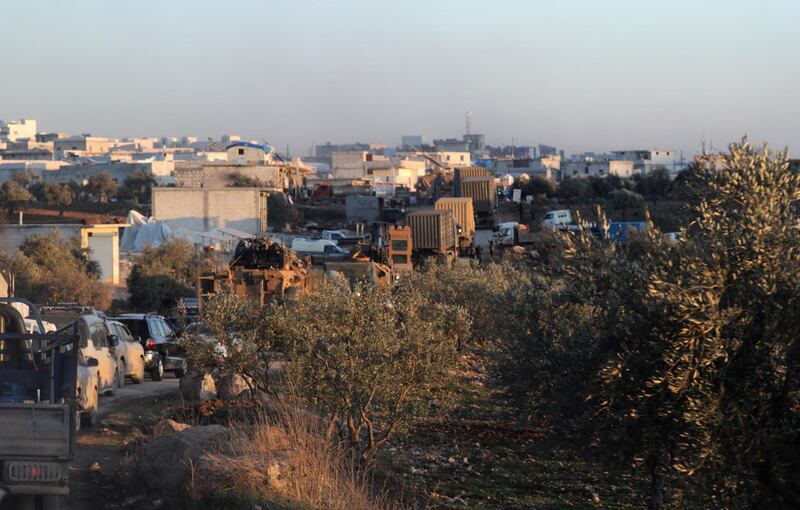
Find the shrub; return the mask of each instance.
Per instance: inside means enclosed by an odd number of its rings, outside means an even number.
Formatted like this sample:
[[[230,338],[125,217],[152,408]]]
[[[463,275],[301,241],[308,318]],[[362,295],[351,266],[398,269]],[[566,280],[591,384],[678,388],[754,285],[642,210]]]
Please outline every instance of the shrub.
[[[170,239],[158,247],[148,246],[139,254],[132,257],[133,266],[127,280],[127,284],[130,296],[129,302],[132,308],[144,311],[152,311],[167,312],[175,307],[179,298],[194,296],[197,282],[203,259],[189,241],[182,239]]]

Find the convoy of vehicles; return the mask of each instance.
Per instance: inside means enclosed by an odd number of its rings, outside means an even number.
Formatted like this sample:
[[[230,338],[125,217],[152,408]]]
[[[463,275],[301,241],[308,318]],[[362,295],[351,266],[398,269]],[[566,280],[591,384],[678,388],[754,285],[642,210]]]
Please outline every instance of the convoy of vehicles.
[[[160,381],[167,370],[174,373],[175,377],[180,378],[186,373],[187,368],[186,359],[182,356],[183,352],[177,337],[164,317],[156,314],[142,313],[128,313],[111,318],[125,325],[136,340],[140,343],[144,350],[144,367],[154,381]]]
[[[108,325],[112,333],[117,336],[119,343],[115,350],[118,364],[120,368],[122,375],[130,378],[132,383],[139,384],[143,381],[145,374],[145,352],[143,346],[133,336],[125,325],[119,321],[109,320]]]

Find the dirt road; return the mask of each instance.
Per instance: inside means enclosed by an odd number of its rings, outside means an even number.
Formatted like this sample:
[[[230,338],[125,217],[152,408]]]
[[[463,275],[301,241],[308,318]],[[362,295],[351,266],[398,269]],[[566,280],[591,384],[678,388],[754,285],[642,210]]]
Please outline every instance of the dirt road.
[[[113,396],[101,396],[98,425],[92,428],[85,428],[78,433],[75,458],[70,468],[70,493],[63,506],[69,510],[88,508],[113,508],[121,505],[126,496],[117,484],[120,466],[125,464],[124,447],[142,436],[142,429],[149,427],[165,407],[179,403],[178,380],[168,375],[158,383],[147,379],[140,385],[127,384]]]

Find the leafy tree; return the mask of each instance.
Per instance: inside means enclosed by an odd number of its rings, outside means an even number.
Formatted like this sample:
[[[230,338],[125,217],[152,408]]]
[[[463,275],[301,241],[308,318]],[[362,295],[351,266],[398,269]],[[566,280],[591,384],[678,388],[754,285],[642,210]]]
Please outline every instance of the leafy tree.
[[[151,199],[151,191],[156,182],[155,178],[150,174],[144,171],[136,169],[130,176],[127,176],[120,190],[120,195],[125,198],[135,200],[138,204],[150,203]]]
[[[73,203],[75,196],[71,188],[67,184],[53,183],[49,183],[44,186],[42,190],[42,197],[47,204],[57,206],[59,210],[59,214],[63,215],[65,208]]]
[[[267,198],[268,222],[270,226],[278,230],[283,230],[288,225],[293,225],[297,223],[299,218],[299,211],[291,205],[284,193],[270,193]]]
[[[22,187],[27,188],[31,185],[33,181],[33,177],[25,171],[19,171],[12,176],[11,180]]]
[[[632,191],[625,189],[619,189],[610,193],[608,197],[609,206],[613,209],[618,211],[622,211],[623,215],[623,219],[627,219],[629,211],[641,208],[644,204],[644,198],[640,195]]]
[[[119,186],[117,184],[107,172],[101,172],[103,173],[93,175],[90,177],[86,186],[86,191],[97,199],[100,203],[106,203],[110,198],[114,198],[117,194],[119,190]]]
[[[636,183],[636,191],[643,195],[651,197],[666,197],[672,189],[673,182],[666,167],[659,165],[646,175],[641,176],[637,176]]]
[[[133,265],[127,280],[127,284],[130,296],[129,301],[130,305],[137,310],[167,312],[176,306],[178,299],[182,297],[190,297],[194,295],[200,270],[204,262],[190,242],[184,239],[176,238],[168,240],[160,246],[146,246],[141,253],[132,258]]]
[[[579,178],[567,178],[560,183],[556,192],[557,197],[569,200],[576,200],[588,197],[590,193],[590,188],[589,184],[585,179]]]
[[[594,176],[589,177],[589,181],[593,195],[597,197],[605,197],[615,190],[625,189],[632,185],[626,180],[616,175],[609,175],[605,177]]]
[[[556,182],[551,179],[541,175],[533,174],[528,180],[523,189],[526,194],[536,196],[544,195],[549,197],[555,194],[557,186]]]
[[[298,387],[318,410],[328,416],[331,431],[336,432],[366,459],[396,432],[405,428],[417,419],[449,401],[448,385],[458,361],[454,340],[448,332],[452,308],[431,301],[410,284],[393,290],[384,286],[326,284],[323,288],[299,299],[292,310],[295,317],[304,317],[302,321],[287,321],[285,335],[290,347],[292,362],[291,371]]]
[[[32,196],[30,192],[25,187],[15,180],[13,179],[3,183],[0,187],[0,203],[6,210],[10,218],[14,212],[23,204],[31,200]]]
[[[16,274],[17,294],[27,298],[35,303],[52,305],[62,302],[74,302],[103,309],[110,304],[110,290],[99,281],[100,272],[99,266],[88,258],[87,254],[82,250],[77,239],[63,240],[59,232],[55,231],[49,234],[40,234],[29,236],[22,244],[19,249],[10,259]]]

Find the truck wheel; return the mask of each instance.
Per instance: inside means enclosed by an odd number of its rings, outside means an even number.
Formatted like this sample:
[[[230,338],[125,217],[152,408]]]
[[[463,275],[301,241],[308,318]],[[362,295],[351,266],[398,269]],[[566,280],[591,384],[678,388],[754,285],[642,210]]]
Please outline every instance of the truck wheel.
[[[91,428],[96,424],[97,420],[98,413],[96,409],[91,409],[82,413],[81,414],[81,425],[87,427]]]
[[[123,388],[125,381],[125,375],[127,371],[127,366],[125,361],[123,359],[122,365],[118,366],[117,388]]]
[[[179,379],[180,379],[186,374],[187,370],[187,364],[185,359],[182,359],[180,367],[174,370],[174,376]]]
[[[44,495],[40,497],[39,503],[37,506],[37,510],[58,510],[60,507],[60,497],[56,495]]]
[[[155,365],[151,371],[151,377],[153,381],[161,381],[163,376],[164,371],[163,362],[159,355],[156,359]]]

